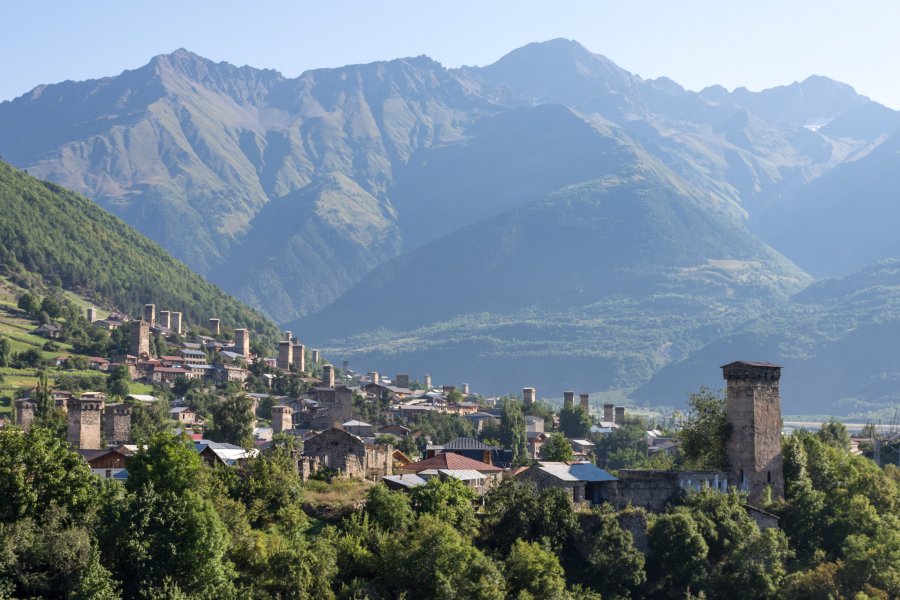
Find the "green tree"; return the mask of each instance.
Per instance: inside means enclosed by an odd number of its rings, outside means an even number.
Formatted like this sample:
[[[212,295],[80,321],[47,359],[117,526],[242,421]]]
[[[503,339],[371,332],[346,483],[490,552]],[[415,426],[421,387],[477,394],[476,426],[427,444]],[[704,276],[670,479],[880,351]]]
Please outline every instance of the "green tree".
[[[594,508],[582,537],[587,548],[586,565],[586,578],[592,588],[600,591],[605,598],[628,598],[636,596],[646,580],[645,563],[644,555],[634,546],[632,534],[621,527],[616,513],[607,505]],[[638,513],[638,517],[645,521],[645,515]]]
[[[564,462],[574,460],[574,453],[570,443],[562,433],[556,432],[551,434],[549,439],[541,448],[540,452],[542,460]]]
[[[567,438],[578,439],[585,439],[590,435],[591,423],[590,415],[579,405],[572,408],[564,408],[560,410],[559,417],[559,429]]]
[[[296,534],[302,531],[308,522],[301,506],[302,494],[302,481],[295,467],[300,454],[299,448],[282,440],[276,440],[272,445],[257,455],[241,462],[235,469],[236,478],[235,497],[245,505],[247,518],[254,527],[278,526],[285,533]]]
[[[481,543],[486,547],[497,551],[500,555],[508,554],[517,539],[545,544],[553,551],[560,552],[565,544],[579,529],[578,520],[568,496],[563,489],[551,487],[540,490],[530,483],[505,480],[501,485],[489,491],[484,497],[484,507],[482,513]]]
[[[680,509],[674,512],[663,514],[656,518],[648,530],[648,543],[650,552],[647,565],[654,597],[683,598],[689,593],[696,593],[706,587],[708,576],[708,547],[691,514],[685,509]]]
[[[173,425],[169,413],[169,403],[162,399],[158,399],[154,402],[148,403],[137,401],[132,404],[131,427],[131,438],[137,443],[142,443],[155,434],[167,432]]]
[[[32,292],[27,292],[19,296],[17,304],[17,307],[29,315],[36,315],[40,308],[40,301]]]
[[[430,514],[449,524],[459,531],[466,535],[472,535],[477,529],[477,521],[475,516],[474,503],[477,497],[475,493],[461,481],[454,478],[448,478],[443,481],[435,477],[428,480],[426,484],[413,488],[410,497],[412,508],[419,514]]]
[[[59,298],[55,296],[46,296],[41,302],[40,307],[40,311],[47,314],[52,319],[57,319],[63,314],[64,302]]]
[[[521,466],[528,463],[526,426],[520,403],[507,399],[503,404],[500,428],[501,443],[512,450],[512,463],[513,467]]]
[[[409,496],[402,492],[395,492],[390,490],[383,484],[379,484],[370,488],[367,493],[365,509],[371,522],[386,531],[393,531],[405,529],[411,525],[414,520],[414,514],[411,507]]]
[[[178,495],[197,486],[203,467],[202,460],[190,440],[185,436],[175,436],[167,432],[160,432],[150,436],[145,445],[140,447],[130,460],[128,466],[129,476],[126,482],[127,489],[135,493],[150,485],[159,493],[171,492]]]
[[[630,450],[629,455],[646,457],[647,451],[647,443],[645,437],[647,427],[644,419],[638,416],[629,415],[624,418],[612,432],[594,437],[598,465],[605,468],[613,468],[611,465],[614,458],[622,456],[622,450]]]
[[[112,395],[120,398],[124,398],[129,395],[130,391],[131,377],[127,365],[119,365],[110,371],[107,377],[107,391]]]
[[[252,438],[255,421],[253,413],[253,400],[248,396],[239,393],[218,403],[213,410],[213,425],[209,433],[212,440],[229,443],[246,447],[252,447]]]
[[[844,424],[831,417],[827,422],[823,422],[817,434],[818,437],[823,443],[845,451],[849,451],[851,447],[851,443],[850,436]]]
[[[695,469],[724,471],[728,469],[727,443],[730,436],[730,429],[726,416],[726,400],[719,394],[704,387],[697,393],[691,394],[689,401],[689,410],[686,421],[678,434],[686,467]]]
[[[513,545],[505,562],[505,573],[508,585],[509,598],[540,598],[562,600],[569,597],[565,589],[566,584],[564,571],[556,555],[542,547],[539,543],[526,541],[519,539]]]
[[[50,418],[55,408],[55,404],[52,396],[52,392],[46,370],[42,369],[38,375],[38,382],[33,396],[33,400],[36,404],[36,418],[40,420],[46,420]]]
[[[11,348],[11,344],[9,340],[6,336],[0,336],[0,367],[5,368],[9,366],[12,352]]]

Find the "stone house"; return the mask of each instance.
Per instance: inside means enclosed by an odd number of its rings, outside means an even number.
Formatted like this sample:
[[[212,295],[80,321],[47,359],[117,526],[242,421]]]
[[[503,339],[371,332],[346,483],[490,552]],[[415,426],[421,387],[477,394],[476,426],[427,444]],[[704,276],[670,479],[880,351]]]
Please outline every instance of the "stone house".
[[[361,438],[339,428],[333,427],[310,438],[304,442],[303,455],[299,467],[304,480],[322,468],[336,470],[340,478],[379,479],[385,475],[391,475],[393,468],[393,447],[389,445],[365,444]]]

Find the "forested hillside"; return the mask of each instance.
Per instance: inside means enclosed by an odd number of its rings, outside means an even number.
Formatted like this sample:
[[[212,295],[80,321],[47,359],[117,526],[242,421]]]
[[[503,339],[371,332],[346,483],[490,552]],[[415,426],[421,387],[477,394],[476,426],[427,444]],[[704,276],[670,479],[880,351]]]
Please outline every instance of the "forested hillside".
[[[76,292],[103,305],[140,316],[145,302],[183,312],[186,323],[204,324],[210,316],[220,317],[224,327],[245,327],[274,339],[276,331],[272,323],[192,272],[160,247],[85,197],[54,184],[40,181],[0,161],[0,269],[14,281],[27,281],[35,276],[45,284]]]

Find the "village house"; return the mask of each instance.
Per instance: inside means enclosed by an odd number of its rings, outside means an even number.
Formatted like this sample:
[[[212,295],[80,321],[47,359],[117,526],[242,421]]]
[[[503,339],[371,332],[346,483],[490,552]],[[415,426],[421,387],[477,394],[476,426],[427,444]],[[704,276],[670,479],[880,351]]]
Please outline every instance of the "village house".
[[[250,450],[231,444],[215,442],[208,440],[201,439],[194,442],[195,449],[206,462],[212,466],[218,465],[233,466],[239,461],[256,456],[260,450],[255,448]]]
[[[200,422],[198,415],[193,409],[181,406],[183,407],[174,407],[169,410],[170,419],[177,420],[180,425],[185,426],[191,426]]]
[[[604,488],[608,488],[610,484],[615,482],[617,478],[590,462],[558,462],[540,461],[517,475],[517,481],[531,482],[539,489],[554,487],[566,490],[571,500],[576,504],[587,502],[591,504],[599,504],[609,498],[609,492],[604,493]]]
[[[503,470],[499,467],[452,452],[445,452],[407,465],[398,470],[403,474],[414,474],[426,480],[433,477],[437,477],[441,479],[453,478],[462,481],[481,496],[501,481]]]
[[[357,436],[338,428],[332,427],[304,441],[303,456],[298,467],[304,480],[321,469],[334,470],[339,478],[370,479],[378,479],[393,472],[393,447],[389,445],[367,445]]]
[[[354,419],[343,423],[342,428],[346,431],[361,438],[374,436],[374,429],[372,425],[359,420]]]
[[[489,446],[473,438],[458,438],[441,445],[430,445],[426,446],[425,457],[430,458],[446,452],[452,452],[491,465],[502,467],[508,467],[511,461],[511,451],[497,446]]]

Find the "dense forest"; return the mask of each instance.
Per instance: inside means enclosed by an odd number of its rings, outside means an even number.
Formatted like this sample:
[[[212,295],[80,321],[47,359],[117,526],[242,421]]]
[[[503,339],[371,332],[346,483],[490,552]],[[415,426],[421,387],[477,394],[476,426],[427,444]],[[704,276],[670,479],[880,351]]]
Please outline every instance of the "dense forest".
[[[744,508],[743,496],[709,491],[689,494],[662,514],[632,508],[617,512],[605,506],[589,509],[573,506],[561,490],[542,490],[506,480],[481,499],[459,481],[434,479],[407,494],[364,482],[300,480],[294,467],[299,447],[292,438],[278,438],[270,448],[234,467],[208,467],[187,439],[156,432],[132,459],[125,483],[94,477],[82,459],[49,430],[34,426],[27,434],[7,427],[0,435],[0,596],[20,598],[348,598],[528,599],[533,598],[893,598],[900,593],[900,470],[890,466],[883,471],[868,459],[850,454],[840,437],[799,433],[784,441],[786,497],[764,507],[781,518],[781,528],[760,530]],[[310,510],[310,499],[352,497],[358,498],[334,512]]]
[[[212,316],[220,318],[224,327],[245,327],[274,340],[278,338],[274,325],[259,313],[245,306],[191,271],[156,244],[85,197],[56,185],[38,180],[0,161],[0,271],[18,284],[58,287],[83,295],[99,304],[140,316],[144,303],[154,303],[162,309],[182,311],[186,323],[203,324]]]

